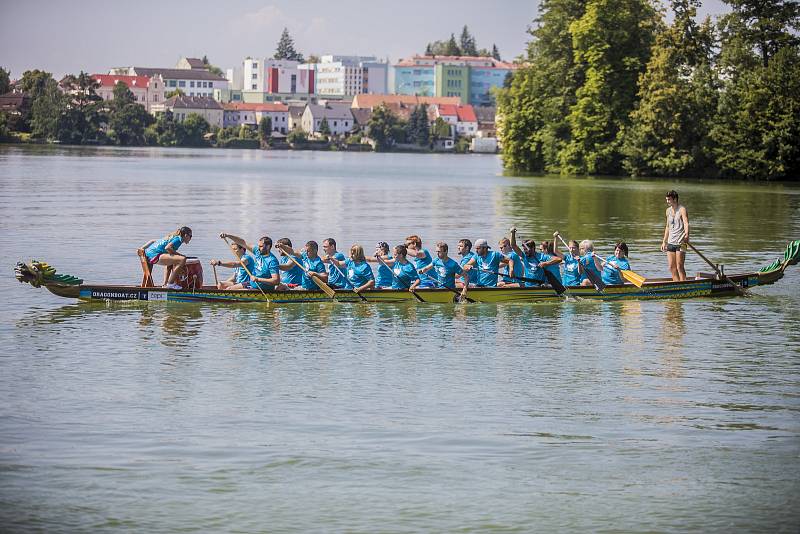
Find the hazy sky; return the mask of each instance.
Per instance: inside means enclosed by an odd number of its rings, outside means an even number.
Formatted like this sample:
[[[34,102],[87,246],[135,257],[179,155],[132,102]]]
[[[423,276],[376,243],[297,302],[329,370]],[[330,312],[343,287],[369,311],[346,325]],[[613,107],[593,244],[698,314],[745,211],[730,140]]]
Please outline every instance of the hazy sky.
[[[0,0],[0,66],[11,70],[12,79],[19,78],[24,70],[38,68],[51,72],[57,77],[82,70],[92,73],[102,73],[115,66],[172,67],[180,57],[207,57],[223,69],[240,64],[245,56],[271,57],[282,29],[287,26],[298,50],[304,54],[344,54],[373,55],[393,61],[423,51],[427,42],[459,34],[465,23],[476,38],[478,46],[489,48],[495,42],[505,60],[523,53],[529,37],[526,31],[537,14],[538,0],[358,0],[221,0],[215,1],[143,0],[111,1]],[[724,9],[719,0],[707,3],[704,11],[717,14]]]

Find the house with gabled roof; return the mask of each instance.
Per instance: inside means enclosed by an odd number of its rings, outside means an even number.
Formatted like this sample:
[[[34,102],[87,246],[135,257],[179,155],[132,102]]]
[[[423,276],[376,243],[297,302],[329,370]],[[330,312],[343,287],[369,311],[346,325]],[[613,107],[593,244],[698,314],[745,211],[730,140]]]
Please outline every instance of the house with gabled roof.
[[[338,135],[349,134],[353,129],[355,123],[348,103],[338,104],[330,102],[324,105],[312,104],[308,104],[305,109],[302,117],[301,124],[303,130],[310,134],[318,133],[323,120],[327,122],[331,134]]]
[[[201,116],[212,126],[223,127],[224,109],[221,103],[207,97],[188,96],[182,95],[177,95],[167,99],[164,103],[164,109],[172,112],[174,119],[178,122],[184,121],[188,115],[194,113]]]

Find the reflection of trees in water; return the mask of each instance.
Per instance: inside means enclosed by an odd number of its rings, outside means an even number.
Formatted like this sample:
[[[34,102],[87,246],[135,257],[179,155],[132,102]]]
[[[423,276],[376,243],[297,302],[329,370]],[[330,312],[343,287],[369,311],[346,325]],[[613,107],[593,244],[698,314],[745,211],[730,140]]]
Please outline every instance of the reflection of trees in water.
[[[708,253],[717,255],[716,261],[730,261],[739,250],[766,252],[779,251],[785,239],[794,238],[785,235],[786,229],[792,227],[792,219],[800,208],[800,198],[782,184],[735,185],[727,183],[697,181],[676,184],[672,182],[618,179],[534,177],[527,183],[505,187],[500,190],[499,215],[516,224],[522,236],[538,241],[549,238],[557,228],[566,239],[594,239],[603,247],[622,239],[631,245],[632,258],[646,253],[657,253],[664,226],[665,194],[668,189],[676,188],[688,210],[693,229],[692,234],[701,243],[708,239]],[[747,242],[747,247],[734,246],[730,241],[734,234],[738,243]],[[778,239],[778,243],[762,239],[765,235]]]
[[[139,325],[145,333],[149,328],[154,326],[159,328],[161,332],[160,341],[163,345],[172,348],[182,348],[187,340],[197,336],[201,331],[204,323],[202,309],[202,305],[188,303],[177,306],[150,306],[146,305],[141,308],[141,315],[139,321]]]

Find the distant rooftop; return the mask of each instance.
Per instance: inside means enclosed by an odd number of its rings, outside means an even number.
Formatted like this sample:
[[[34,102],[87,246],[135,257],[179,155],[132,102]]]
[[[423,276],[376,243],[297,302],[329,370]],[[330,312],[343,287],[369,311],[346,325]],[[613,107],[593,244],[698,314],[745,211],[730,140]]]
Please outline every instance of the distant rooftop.
[[[204,109],[223,110],[223,106],[218,102],[212,98],[204,97],[179,95],[175,95],[164,102],[164,106],[169,108],[184,109]]]
[[[433,55],[429,56],[425,55],[416,55],[410,58],[405,58],[398,61],[394,66],[399,67],[428,66],[433,66],[437,64],[461,64],[473,67],[512,69],[518,68],[518,66],[512,63],[497,60],[492,57],[480,56],[455,56]]]
[[[204,80],[211,81],[228,82],[225,78],[211,73],[204,69],[153,68],[145,67],[132,67],[137,76],[152,76],[159,74],[165,79]]]

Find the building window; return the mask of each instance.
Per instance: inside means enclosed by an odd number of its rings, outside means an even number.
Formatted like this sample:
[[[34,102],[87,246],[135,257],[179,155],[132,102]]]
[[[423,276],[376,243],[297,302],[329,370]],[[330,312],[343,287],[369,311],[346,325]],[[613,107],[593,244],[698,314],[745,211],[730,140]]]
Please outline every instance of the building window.
[[[193,88],[195,87],[195,83],[194,81],[190,81],[190,83],[189,87]]]
[[[252,75],[252,79],[254,79],[254,80],[258,78],[258,74],[257,73],[253,73]]]
[[[252,64],[252,68],[255,69],[259,68],[258,67],[258,63],[257,62],[253,62]]]
[[[176,80],[169,80],[169,86],[172,87],[176,87]]]
[[[178,86],[181,87],[186,87],[186,83],[185,80],[181,80],[178,82]]]
[[[254,90],[258,89],[257,88],[257,84],[252,84],[252,85],[251,89]]]

